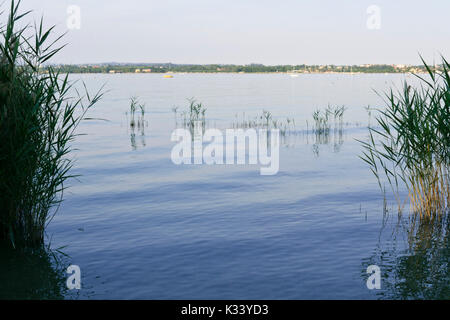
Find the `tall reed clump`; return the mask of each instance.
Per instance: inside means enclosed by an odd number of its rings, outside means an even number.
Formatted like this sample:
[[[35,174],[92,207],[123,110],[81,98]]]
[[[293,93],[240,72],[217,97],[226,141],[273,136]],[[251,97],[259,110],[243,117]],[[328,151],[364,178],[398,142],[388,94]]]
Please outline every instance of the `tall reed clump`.
[[[313,112],[313,116],[314,124],[312,130],[315,136],[315,144],[328,144],[330,141],[331,132],[333,134],[334,140],[335,149],[338,150],[340,145],[343,143],[344,119],[344,116],[346,108],[345,106],[337,106],[333,107],[329,104],[325,110],[317,110]],[[333,128],[333,131],[330,130]]]
[[[130,127],[134,128],[137,125],[138,128],[144,127],[146,123],[145,118],[145,104],[140,103],[138,97],[132,97],[130,100]],[[135,119],[135,115],[137,110],[139,110],[137,121]]]
[[[148,126],[148,122],[145,118],[145,104],[139,102],[139,97],[131,97],[130,102],[130,123],[129,123],[131,131],[130,137],[132,149],[137,151],[136,136],[136,131],[135,133],[136,126],[140,136],[141,144],[144,148],[146,146],[145,137],[145,127]],[[128,116],[128,112],[124,113]],[[136,120],[136,112],[138,113]]]
[[[188,109],[187,111],[183,111],[181,115],[183,119],[182,123],[184,128],[189,128],[193,132],[194,128],[196,124],[200,124],[204,130],[206,126],[206,112],[207,108],[203,106],[203,104],[197,101],[193,98],[188,99],[189,103]],[[175,113],[176,118],[176,112],[178,108],[174,109],[171,110]]]
[[[83,118],[86,112],[101,96],[100,92],[91,98],[87,93],[88,104],[83,104],[81,95],[73,99],[69,95],[73,85],[68,81],[68,77],[49,67],[44,73],[40,67],[63,47],[54,48],[54,43],[62,37],[48,43],[54,27],[44,31],[42,20],[33,29],[29,27],[17,28],[17,22],[27,15],[18,13],[19,2],[12,1],[7,24],[0,26],[0,203],[0,240],[14,247],[34,247],[43,245],[45,227],[56,211],[56,207],[62,199],[65,181],[72,176],[68,173],[73,163],[67,157],[71,149],[70,142],[76,137],[74,130]],[[28,35],[32,29],[33,35]]]
[[[448,210],[450,198],[449,174],[450,170],[450,85],[449,64],[443,57],[443,63],[441,69],[431,68],[422,60],[428,72],[427,77],[419,77],[421,85],[415,88],[405,82],[402,90],[395,93],[391,90],[386,96],[387,107],[383,110],[378,110],[379,114],[376,118],[378,126],[369,128],[370,133],[368,142],[362,142],[365,149],[362,159],[368,163],[378,180],[381,188],[381,176],[385,177],[398,197],[399,186],[403,183],[408,189],[411,209],[421,217],[432,218],[442,215]]]

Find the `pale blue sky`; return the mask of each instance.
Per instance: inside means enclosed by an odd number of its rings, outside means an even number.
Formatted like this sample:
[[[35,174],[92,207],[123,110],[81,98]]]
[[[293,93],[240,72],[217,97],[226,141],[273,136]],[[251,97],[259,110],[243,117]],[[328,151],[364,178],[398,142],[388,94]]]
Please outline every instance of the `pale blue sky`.
[[[81,30],[69,30],[64,41],[70,44],[52,62],[59,63],[137,62],[208,63],[224,63],[243,64],[252,63],[275,64],[354,64],[371,63],[420,64],[418,52],[422,53],[426,59],[431,60],[441,53],[450,59],[450,0],[444,0],[292,0],[168,0],[23,0],[22,9],[33,9],[36,18],[43,14],[47,24],[56,24],[59,32],[67,31],[67,6],[78,5],[81,10]],[[377,5],[381,10],[381,30],[369,30],[366,26],[368,15],[365,10],[371,5]]]

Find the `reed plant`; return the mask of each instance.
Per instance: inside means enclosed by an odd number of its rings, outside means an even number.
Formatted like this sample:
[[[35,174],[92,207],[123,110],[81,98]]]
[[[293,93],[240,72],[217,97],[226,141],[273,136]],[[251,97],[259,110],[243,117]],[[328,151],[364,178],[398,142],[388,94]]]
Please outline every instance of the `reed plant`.
[[[188,99],[189,104],[188,109],[181,113],[182,119],[182,124],[184,128],[189,128],[193,132],[196,123],[200,123],[204,131],[206,124],[206,112],[207,108],[203,106],[204,105],[193,98]],[[175,121],[177,125],[177,112],[178,108],[171,108],[175,115]]]
[[[319,109],[313,112],[313,124],[312,131],[315,137],[315,145],[324,144],[329,144],[331,136],[333,136],[335,149],[338,150],[340,145],[342,145],[343,141],[344,120],[344,116],[346,108],[345,106],[334,106],[328,105],[326,109],[321,110]]]
[[[443,58],[442,68],[432,68],[422,59],[424,65],[428,72],[426,76],[417,76],[420,81],[420,85],[414,87],[405,82],[402,89],[395,92],[391,89],[385,96],[386,108],[378,111],[376,127],[369,127],[369,140],[362,143],[365,149],[362,158],[370,167],[382,188],[383,176],[387,180],[397,198],[400,208],[404,207],[398,193],[402,186],[406,186],[411,210],[422,218],[433,218],[447,212],[450,198],[450,182],[449,178],[450,166],[450,86],[449,63]]]
[[[136,141],[136,127],[140,137],[142,147],[146,147],[145,136],[145,127],[148,127],[148,122],[145,118],[145,104],[141,103],[138,97],[134,96],[130,98],[130,118],[129,123],[131,131],[130,138],[131,146],[133,150],[137,150],[138,147]],[[128,120],[128,114],[126,111],[127,118]],[[137,113],[137,118],[136,116]]]
[[[295,121],[293,118],[279,119],[275,119],[270,111],[263,110],[261,114],[253,118],[246,118],[245,113],[243,113],[243,120],[239,119],[238,114],[234,117],[236,118],[232,125],[233,128],[242,129],[247,129],[251,128],[256,129],[265,129],[269,130],[274,129],[278,129],[282,137],[287,135],[296,133],[295,128]]]
[[[60,51],[62,47],[54,47],[60,37],[53,38],[53,27],[44,29],[42,20],[32,28],[28,25],[21,27],[17,26],[28,13],[19,13],[19,2],[12,1],[8,18],[6,24],[0,26],[0,190],[0,241],[15,247],[31,247],[43,245],[45,228],[57,210],[62,198],[66,180],[72,176],[69,172],[74,162],[68,157],[71,150],[70,142],[76,137],[75,130],[89,108],[95,104],[102,95],[100,91],[94,96],[90,96],[86,91],[86,99],[77,92],[66,75],[51,67],[46,68],[46,72],[42,72],[41,66]]]
[[[131,97],[130,102],[130,127],[134,128],[136,126],[139,128],[144,127],[146,123],[145,118],[145,104],[140,103],[138,97]],[[136,121],[136,112],[139,111],[138,115]]]
[[[313,112],[313,118],[315,126],[313,130],[315,134],[323,135],[321,134],[327,135],[329,134],[331,127],[333,124],[335,129],[343,129],[343,122],[344,114],[346,109],[345,106],[334,106],[328,105],[325,110],[317,110]]]

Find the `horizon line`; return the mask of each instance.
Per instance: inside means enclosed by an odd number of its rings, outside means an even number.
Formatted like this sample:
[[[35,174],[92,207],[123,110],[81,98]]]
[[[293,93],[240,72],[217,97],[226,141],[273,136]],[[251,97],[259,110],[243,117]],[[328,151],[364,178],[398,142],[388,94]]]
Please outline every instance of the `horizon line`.
[[[121,62],[109,61],[111,62],[83,63],[51,63],[45,64],[52,66],[65,65],[76,66],[87,65],[91,66],[100,65],[167,65],[190,66],[196,65],[203,66],[209,65],[232,66],[264,66],[268,67],[279,66],[396,66],[400,65],[407,66],[423,66],[423,64],[394,63],[371,63],[349,64],[335,64],[331,63],[325,64],[308,64],[304,63],[300,64],[276,64],[250,63],[241,64],[233,63],[185,63],[163,62]]]

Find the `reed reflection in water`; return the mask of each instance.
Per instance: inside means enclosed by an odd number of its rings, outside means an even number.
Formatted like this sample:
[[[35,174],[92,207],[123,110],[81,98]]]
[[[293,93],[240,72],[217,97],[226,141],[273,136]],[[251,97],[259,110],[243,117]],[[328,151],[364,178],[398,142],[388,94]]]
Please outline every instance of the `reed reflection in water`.
[[[76,290],[69,291],[66,286],[67,275],[65,271],[69,264],[63,254],[43,248],[31,250],[19,250],[3,247],[0,250],[0,299],[21,299],[47,299],[56,300],[68,298],[76,298],[77,294]]]
[[[377,296],[382,299],[450,299],[450,265],[449,261],[450,251],[450,226],[448,214],[440,218],[425,220],[413,217],[407,218],[401,217],[397,219],[386,215],[380,233],[380,240],[371,257],[363,261],[363,279],[367,278],[365,271],[368,265],[377,265],[381,268],[382,278],[381,289]],[[394,218],[398,222],[389,224]]]

